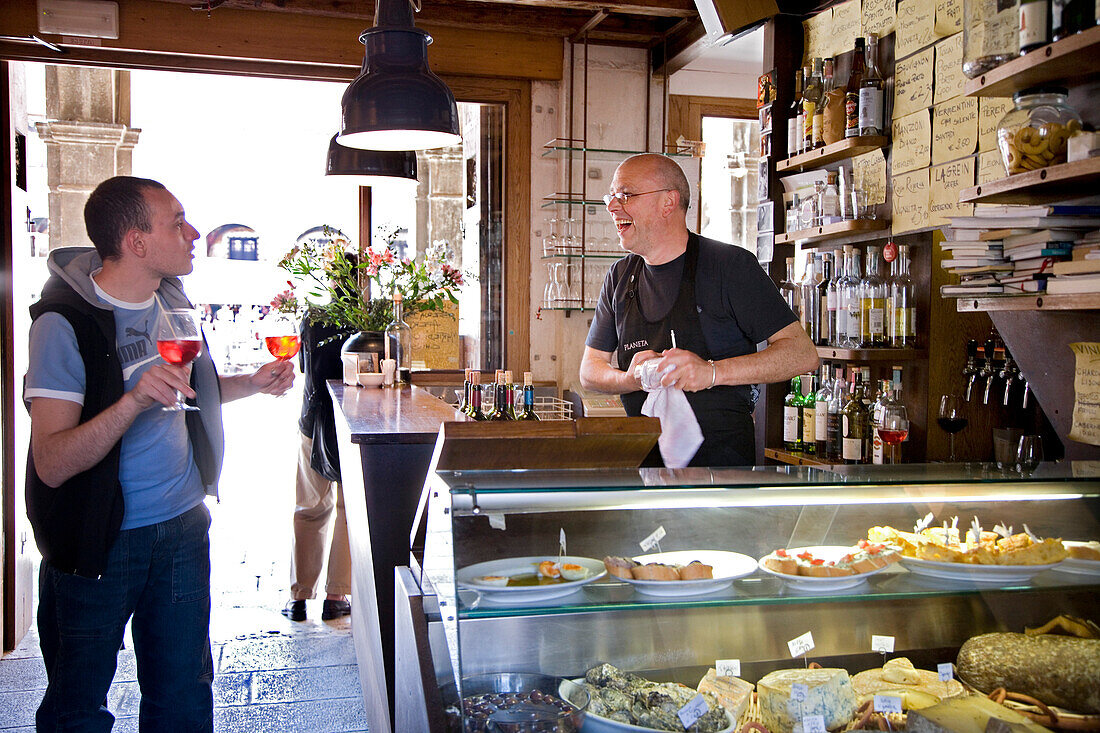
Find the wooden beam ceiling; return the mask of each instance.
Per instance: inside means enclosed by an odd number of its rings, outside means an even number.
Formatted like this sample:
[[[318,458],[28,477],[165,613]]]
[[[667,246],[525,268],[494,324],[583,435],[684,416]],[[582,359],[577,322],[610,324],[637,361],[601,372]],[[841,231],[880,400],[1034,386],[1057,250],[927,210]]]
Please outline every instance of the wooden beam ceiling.
[[[599,15],[605,16],[587,32],[591,42],[651,47],[671,29],[684,21],[699,23],[694,0],[607,0],[599,3],[586,0],[423,0],[422,7],[416,18],[417,25],[430,32],[434,28],[491,30],[566,38],[576,36]],[[188,7],[198,14],[216,15],[227,10],[243,10],[362,20],[364,29],[374,24],[375,0],[156,0],[164,3]]]

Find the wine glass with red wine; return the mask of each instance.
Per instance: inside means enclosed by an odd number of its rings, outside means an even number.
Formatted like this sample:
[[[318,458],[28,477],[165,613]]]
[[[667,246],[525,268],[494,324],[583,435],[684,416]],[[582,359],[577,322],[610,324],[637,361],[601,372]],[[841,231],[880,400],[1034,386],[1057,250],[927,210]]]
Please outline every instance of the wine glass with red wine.
[[[898,457],[899,445],[908,438],[909,424],[905,405],[896,404],[883,406],[882,421],[879,433],[883,442],[890,446],[890,464],[898,464]]]
[[[968,424],[968,419],[964,413],[963,402],[957,395],[942,395],[936,420],[939,427],[949,434],[950,440],[950,462],[956,462],[955,443],[955,434],[966,428]]]
[[[202,348],[202,336],[199,324],[198,313],[190,309],[162,310],[157,322],[157,349],[162,358],[168,363],[175,366],[185,366],[198,356]],[[177,399],[175,404],[160,408],[165,411],[196,411],[200,409],[196,406],[186,404],[178,389],[176,395]]]

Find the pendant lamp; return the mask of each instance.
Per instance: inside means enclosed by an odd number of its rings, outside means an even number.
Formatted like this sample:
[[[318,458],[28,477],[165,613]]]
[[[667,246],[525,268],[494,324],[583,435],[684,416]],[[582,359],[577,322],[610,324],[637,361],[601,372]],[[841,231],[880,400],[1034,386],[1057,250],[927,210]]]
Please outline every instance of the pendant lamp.
[[[415,27],[410,0],[378,0],[374,27],[363,32],[359,40],[366,46],[362,72],[346,89],[342,98],[342,125],[337,140],[343,146],[374,150],[415,150],[436,148],[456,144],[460,139],[457,107],[453,94],[442,80],[431,71],[427,63],[427,46],[432,40],[429,35]]]
[[[417,182],[417,168],[415,151],[388,151],[364,150],[348,147],[338,144],[338,136],[334,135],[330,141],[327,155],[326,176],[344,176],[362,186],[375,186],[387,184],[408,185],[415,186]]]

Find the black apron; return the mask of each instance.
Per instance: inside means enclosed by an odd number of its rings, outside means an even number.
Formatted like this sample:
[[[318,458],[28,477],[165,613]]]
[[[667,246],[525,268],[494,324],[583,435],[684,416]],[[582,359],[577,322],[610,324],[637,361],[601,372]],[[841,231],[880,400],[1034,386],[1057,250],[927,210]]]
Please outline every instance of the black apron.
[[[635,352],[649,349],[660,352],[672,347],[671,331],[676,331],[677,347],[694,353],[705,360],[713,359],[704,339],[698,314],[701,310],[696,301],[694,288],[699,247],[697,238],[689,235],[682,278],[676,300],[669,313],[657,321],[647,321],[639,308],[637,287],[644,262],[639,256],[627,273],[625,305],[615,319],[619,345],[617,350],[618,368],[626,371]],[[755,461],[755,432],[752,418],[753,404],[750,387],[722,385],[696,392],[684,392],[702,431],[704,440],[689,465],[701,467],[742,466],[753,465]],[[647,392],[637,391],[620,395],[628,416],[639,416]],[[657,447],[642,465],[661,465]]]

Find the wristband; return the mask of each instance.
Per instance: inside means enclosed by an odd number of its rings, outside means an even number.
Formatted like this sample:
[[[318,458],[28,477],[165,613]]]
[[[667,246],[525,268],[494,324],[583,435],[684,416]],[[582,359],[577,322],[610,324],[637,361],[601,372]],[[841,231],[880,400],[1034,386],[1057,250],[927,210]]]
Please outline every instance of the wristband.
[[[708,362],[712,368],[712,381],[709,388],[713,388],[716,383],[716,368],[715,364],[713,360],[708,360]]]

